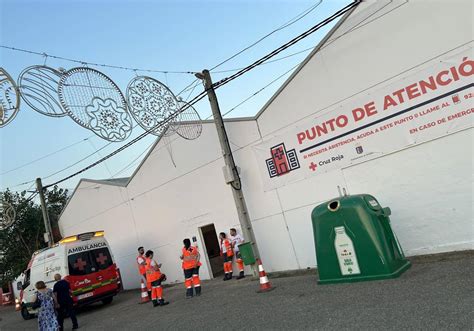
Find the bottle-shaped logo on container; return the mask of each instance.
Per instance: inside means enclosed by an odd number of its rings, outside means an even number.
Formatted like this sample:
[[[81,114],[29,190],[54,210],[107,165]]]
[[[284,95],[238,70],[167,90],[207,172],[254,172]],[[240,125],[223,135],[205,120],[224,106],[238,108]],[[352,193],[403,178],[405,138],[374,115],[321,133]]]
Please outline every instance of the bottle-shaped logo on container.
[[[336,234],[335,239],[335,247],[340,268],[341,272],[343,276],[347,275],[351,275],[360,274],[360,271],[353,243],[349,236],[346,234],[345,227],[341,226],[342,227],[335,227],[334,229]]]

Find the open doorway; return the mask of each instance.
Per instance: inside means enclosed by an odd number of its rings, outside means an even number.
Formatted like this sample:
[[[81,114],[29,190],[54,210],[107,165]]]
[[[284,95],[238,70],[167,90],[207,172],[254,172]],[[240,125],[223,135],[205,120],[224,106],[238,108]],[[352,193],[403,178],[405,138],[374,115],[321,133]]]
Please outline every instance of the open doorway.
[[[224,274],[223,265],[223,260],[220,254],[220,250],[218,238],[214,225],[215,224],[210,224],[199,228],[200,229],[205,246],[213,277],[217,277]]]

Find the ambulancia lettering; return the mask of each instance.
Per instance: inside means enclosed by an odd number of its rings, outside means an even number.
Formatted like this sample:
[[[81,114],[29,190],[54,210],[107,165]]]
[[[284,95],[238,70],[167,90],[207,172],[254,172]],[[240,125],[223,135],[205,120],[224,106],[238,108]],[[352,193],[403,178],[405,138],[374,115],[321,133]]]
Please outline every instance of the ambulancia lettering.
[[[98,242],[100,243],[96,243],[78,247],[72,248],[71,247],[68,251],[68,255],[74,254],[80,252],[98,248],[107,246],[105,242]]]

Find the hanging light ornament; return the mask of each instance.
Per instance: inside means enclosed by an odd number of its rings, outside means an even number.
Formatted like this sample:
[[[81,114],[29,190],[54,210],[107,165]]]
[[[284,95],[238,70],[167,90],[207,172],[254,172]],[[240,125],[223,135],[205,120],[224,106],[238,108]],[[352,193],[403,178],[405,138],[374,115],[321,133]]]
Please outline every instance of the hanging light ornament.
[[[92,131],[103,139],[113,142],[123,141],[130,136],[132,129],[132,119],[128,112],[126,102],[122,93],[116,84],[107,76],[101,72],[87,67],[78,67],[69,70],[63,73],[59,82],[58,92],[61,105],[73,120],[80,125]]]
[[[15,221],[16,217],[16,213],[14,208],[11,204],[4,200],[4,197],[2,193],[0,196],[0,230],[4,230],[11,226]]]
[[[145,76],[139,76],[132,79],[128,85],[126,93],[129,110],[136,121],[142,128],[159,137],[164,134],[168,135],[172,134],[174,126],[172,123],[176,121],[176,117],[169,118],[179,109],[179,104],[177,99],[171,90],[165,85],[153,78]],[[166,120],[169,120],[162,125],[159,124]]]
[[[58,87],[61,76],[61,72],[49,67],[41,65],[36,65],[27,68],[22,71],[18,79],[18,86],[23,100],[35,111],[47,116],[54,117],[60,117],[68,115],[64,110],[59,100],[58,91]]]
[[[184,101],[179,100],[180,109],[185,109],[176,116],[176,120],[177,121],[173,122],[174,129],[178,135],[185,139],[190,140],[196,139],[201,135],[202,131],[202,121],[198,113],[194,107],[190,104]]]
[[[20,98],[18,90],[14,80],[12,78],[3,68],[0,68],[0,128],[5,126],[11,122],[15,117],[18,112],[20,104]]]

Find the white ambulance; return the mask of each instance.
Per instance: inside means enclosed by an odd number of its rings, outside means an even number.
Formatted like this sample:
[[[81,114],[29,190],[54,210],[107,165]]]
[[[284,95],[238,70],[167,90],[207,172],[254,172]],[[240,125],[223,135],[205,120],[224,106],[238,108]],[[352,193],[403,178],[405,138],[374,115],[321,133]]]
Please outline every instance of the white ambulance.
[[[55,246],[35,252],[32,257],[24,274],[23,281],[17,283],[20,293],[20,297],[16,299],[16,310],[21,312],[22,318],[27,319],[31,318],[38,312],[31,308],[33,298],[36,292],[35,283],[43,280],[50,289],[55,285],[54,275],[59,273],[70,283],[74,305],[80,306],[100,301],[107,305],[121,289],[121,280],[119,270],[116,265],[103,231],[95,231],[76,235],[64,238]]]

